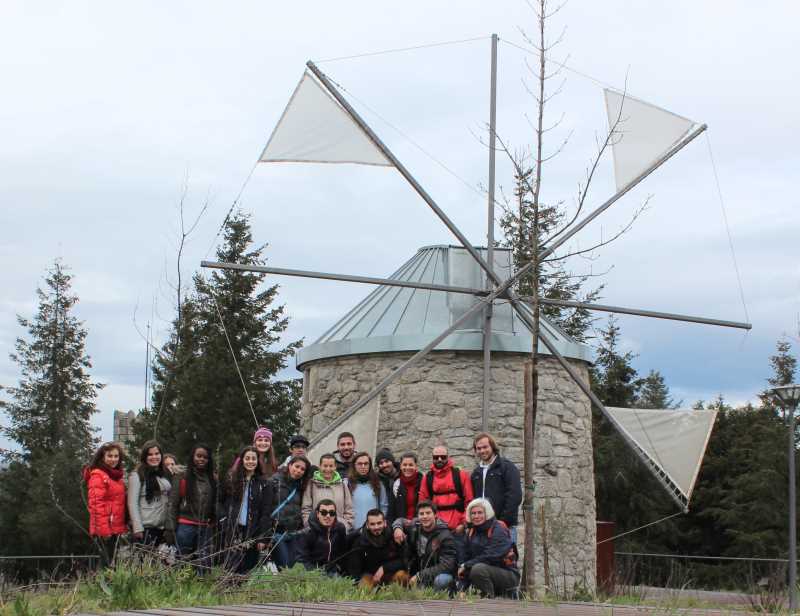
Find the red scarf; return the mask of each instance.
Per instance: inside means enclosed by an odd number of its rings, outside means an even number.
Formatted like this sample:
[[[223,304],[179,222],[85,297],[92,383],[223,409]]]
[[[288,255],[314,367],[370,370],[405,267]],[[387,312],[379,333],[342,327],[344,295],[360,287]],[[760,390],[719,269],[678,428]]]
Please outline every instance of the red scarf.
[[[414,517],[417,498],[418,497],[417,490],[418,472],[409,478],[404,475],[399,476],[406,489],[406,515],[407,519],[411,519]]]
[[[100,471],[101,470],[107,474],[111,480],[120,481],[123,477],[124,472],[122,468],[119,467],[115,468],[111,468],[106,465],[102,463],[97,467]]]

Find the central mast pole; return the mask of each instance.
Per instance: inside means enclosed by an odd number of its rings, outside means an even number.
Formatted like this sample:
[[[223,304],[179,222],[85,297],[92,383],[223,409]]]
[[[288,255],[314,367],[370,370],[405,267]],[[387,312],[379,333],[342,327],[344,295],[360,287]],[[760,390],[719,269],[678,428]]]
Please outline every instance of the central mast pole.
[[[493,258],[494,246],[495,158],[496,140],[496,97],[497,75],[497,46],[498,38],[497,34],[492,34],[491,41],[490,111],[489,126],[489,164],[488,189],[487,242],[487,261],[491,269],[495,266]],[[482,415],[482,431],[487,433],[490,408],[491,378],[490,380],[491,358],[492,317],[493,306],[491,302],[485,307],[483,334],[483,392]],[[491,291],[494,285],[488,275],[486,281],[487,291]]]

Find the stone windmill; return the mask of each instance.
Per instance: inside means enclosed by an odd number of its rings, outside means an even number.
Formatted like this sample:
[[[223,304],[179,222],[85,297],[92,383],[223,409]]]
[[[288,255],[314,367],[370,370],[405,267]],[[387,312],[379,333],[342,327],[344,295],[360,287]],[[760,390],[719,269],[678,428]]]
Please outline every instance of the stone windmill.
[[[266,162],[350,163],[389,167],[401,174],[456,238],[460,245],[423,248],[389,279],[238,264],[203,262],[202,266],[363,283],[379,286],[312,345],[299,353],[297,366],[304,371],[303,422],[312,437],[312,450],[331,451],[336,433],[347,428],[356,434],[362,450],[380,444],[418,449],[443,436],[465,463],[469,437],[481,428],[498,431],[513,459],[534,470],[523,482],[530,497],[535,480],[541,482],[534,497],[557,502],[567,538],[560,555],[564,574],[593,588],[595,548],[593,479],[591,449],[591,406],[603,413],[678,505],[686,510],[714,418],[711,412],[640,411],[606,408],[587,384],[588,351],[542,317],[536,346],[543,355],[539,395],[544,407],[536,419],[536,444],[521,439],[523,376],[521,367],[533,347],[534,320],[530,308],[515,291],[515,283],[534,267],[531,261],[515,271],[508,252],[493,248],[496,54],[497,36],[492,36],[492,85],[489,129],[490,151],[487,249],[475,247],[360,116],[330,79],[310,61],[259,161]],[[706,129],[687,119],[609,89],[605,92],[609,119],[625,116],[625,132],[613,145],[617,192],[538,251],[539,261],[555,251]],[[557,305],[748,329],[750,324],[612,306],[547,300]]]

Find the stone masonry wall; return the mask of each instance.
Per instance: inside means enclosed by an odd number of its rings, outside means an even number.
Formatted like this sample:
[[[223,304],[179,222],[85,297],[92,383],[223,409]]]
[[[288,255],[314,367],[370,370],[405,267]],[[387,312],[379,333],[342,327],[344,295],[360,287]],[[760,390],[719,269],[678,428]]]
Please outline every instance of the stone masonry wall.
[[[595,506],[590,403],[555,360],[546,356],[540,360],[539,400],[535,444],[535,513],[537,590],[549,585],[550,591],[567,596],[581,589],[595,590]],[[482,353],[442,351],[429,354],[424,360],[406,372],[382,393],[378,447],[388,447],[397,455],[405,451],[417,452],[422,470],[429,468],[432,447],[443,441],[458,464],[471,471],[476,463],[472,453],[472,437],[481,430],[482,380]],[[313,437],[412,354],[410,352],[346,357],[318,361],[305,366],[302,422],[305,432]],[[496,437],[502,453],[522,468],[523,412],[523,365],[528,355],[493,353],[491,375],[491,410],[488,430]],[[543,559],[542,516],[546,527],[548,560]],[[574,362],[580,373],[588,380],[586,363]]]

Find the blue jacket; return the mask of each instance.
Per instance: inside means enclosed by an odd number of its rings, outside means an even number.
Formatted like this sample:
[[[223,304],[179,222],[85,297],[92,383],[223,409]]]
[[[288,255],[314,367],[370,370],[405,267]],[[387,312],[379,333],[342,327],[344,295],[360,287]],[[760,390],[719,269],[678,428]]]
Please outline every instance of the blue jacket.
[[[468,525],[468,529],[465,535],[465,559],[462,565],[468,569],[479,563],[484,563],[492,566],[499,567],[517,572],[518,570],[515,564],[510,564],[506,557],[513,548],[510,531],[494,517],[477,526]]]
[[[510,527],[518,525],[518,510],[522,500],[520,472],[514,463],[498,454],[487,471],[485,486],[483,479],[483,469],[478,465],[471,474],[471,481],[475,498],[483,497],[489,500],[495,512],[496,517]]]

